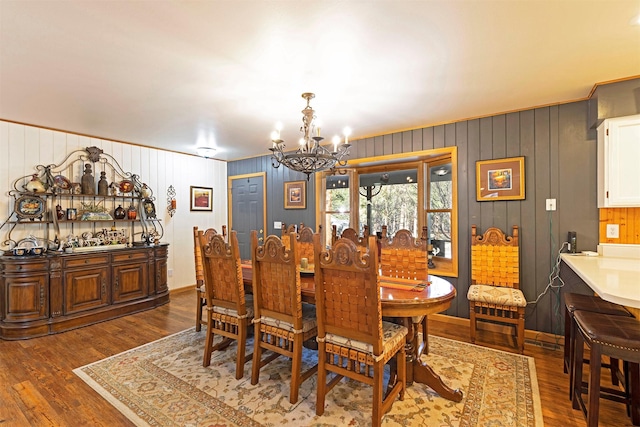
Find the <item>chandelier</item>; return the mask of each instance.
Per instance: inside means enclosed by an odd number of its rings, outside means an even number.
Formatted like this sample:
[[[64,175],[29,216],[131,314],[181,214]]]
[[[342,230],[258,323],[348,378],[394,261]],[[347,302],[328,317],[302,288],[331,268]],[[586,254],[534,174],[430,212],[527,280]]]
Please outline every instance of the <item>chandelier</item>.
[[[285,143],[280,137],[281,126],[277,125],[276,130],[271,134],[272,146],[269,150],[272,152],[272,165],[275,169],[282,165],[292,170],[306,174],[308,181],[311,173],[333,169],[337,166],[341,167],[346,165],[350,146],[348,139],[351,132],[350,128],[345,128],[343,132],[345,139],[343,145],[339,136],[334,136],[332,140],[333,151],[319,144],[325,139],[320,136],[321,129],[316,123],[315,110],[308,104],[316,96],[312,93],[303,93],[302,97],[307,101],[307,105],[302,111],[303,116],[300,130],[303,135],[299,142],[300,146],[295,152],[285,153]]]

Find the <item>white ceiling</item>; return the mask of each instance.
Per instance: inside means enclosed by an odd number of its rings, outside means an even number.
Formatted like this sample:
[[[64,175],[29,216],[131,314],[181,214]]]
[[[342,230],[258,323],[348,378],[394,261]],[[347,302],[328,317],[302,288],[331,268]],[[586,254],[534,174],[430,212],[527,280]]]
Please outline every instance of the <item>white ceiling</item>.
[[[323,136],[329,138],[348,124],[353,130],[352,139],[531,107],[586,98],[595,83],[640,75],[640,25],[631,24],[640,14],[640,1],[515,0],[349,1],[68,1],[0,0],[0,119],[9,120],[193,154],[197,145],[212,144],[218,148],[217,159],[230,160],[268,153],[269,137],[276,121],[284,123],[282,137],[291,148],[300,136],[302,92],[316,92],[312,105],[323,123]]]

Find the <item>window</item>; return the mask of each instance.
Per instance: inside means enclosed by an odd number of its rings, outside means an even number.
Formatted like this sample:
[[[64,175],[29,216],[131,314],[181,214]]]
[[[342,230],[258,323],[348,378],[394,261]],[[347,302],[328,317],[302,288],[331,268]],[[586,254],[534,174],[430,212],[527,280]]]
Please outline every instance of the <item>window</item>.
[[[332,228],[335,224],[337,234],[340,235],[344,228],[349,228],[351,211],[350,204],[350,200],[349,175],[331,175],[326,178],[325,184],[324,201],[325,211],[323,224],[324,232],[324,238],[326,243],[331,243]]]
[[[422,226],[427,225],[430,241],[436,253],[434,259],[436,268],[431,270],[431,274],[456,277],[458,268],[457,239],[457,172],[455,166],[457,162],[456,146],[442,149],[430,150],[380,158],[357,159],[349,162],[347,175],[320,174],[323,202],[319,205],[326,244],[331,244],[331,229],[334,224],[339,235],[344,228],[351,227],[362,233],[366,225],[372,235],[381,231],[382,225],[386,225],[388,235],[393,236],[399,229],[407,229],[415,236],[421,235]],[[410,163],[405,160],[411,158]]]

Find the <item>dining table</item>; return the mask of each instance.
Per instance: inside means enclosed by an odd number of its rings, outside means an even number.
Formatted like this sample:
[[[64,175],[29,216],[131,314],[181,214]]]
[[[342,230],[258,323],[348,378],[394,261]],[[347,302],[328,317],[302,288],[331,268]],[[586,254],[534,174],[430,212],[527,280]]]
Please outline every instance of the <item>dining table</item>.
[[[449,308],[456,295],[456,290],[450,282],[440,277],[429,275],[427,281],[420,281],[380,276],[380,289],[382,312],[383,317],[398,319],[407,327],[409,332],[406,341],[407,373],[406,378],[407,386],[411,386],[414,382],[425,384],[446,399],[456,402],[462,401],[463,394],[461,390],[449,387],[442,379],[425,361],[421,359],[422,349],[418,344],[418,333],[421,317],[427,315],[442,312]],[[303,302],[315,304],[315,285],[313,272],[311,268],[301,273],[301,296]],[[251,292],[253,274],[251,264],[243,263],[242,268],[243,283],[247,291]]]

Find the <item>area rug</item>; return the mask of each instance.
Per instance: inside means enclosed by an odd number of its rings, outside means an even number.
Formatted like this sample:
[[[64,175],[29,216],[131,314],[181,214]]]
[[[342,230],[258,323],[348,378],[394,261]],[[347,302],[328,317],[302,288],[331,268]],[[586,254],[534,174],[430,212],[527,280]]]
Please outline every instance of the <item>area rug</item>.
[[[367,426],[371,424],[372,395],[370,387],[351,380],[343,380],[327,395],[324,416],[315,415],[316,374],[302,384],[297,404],[289,404],[290,361],[282,357],[262,368],[258,385],[250,385],[251,361],[246,364],[243,380],[235,380],[235,343],[223,351],[214,352],[210,366],[205,368],[202,364],[205,332],[196,332],[193,328],[74,370],[76,374],[138,426],[205,426],[209,427],[240,426]],[[397,400],[383,419],[383,426],[543,426],[543,422],[534,362],[532,358],[441,338],[429,336],[429,356],[422,356],[451,387],[461,389],[465,396],[458,404],[442,398],[426,386],[416,383],[407,388],[404,401]],[[316,363],[317,352],[305,349],[303,370]],[[252,340],[248,345],[247,352],[252,352]]]

